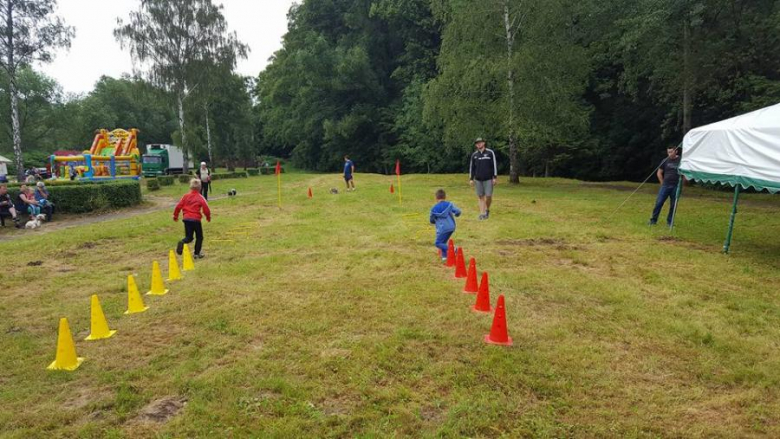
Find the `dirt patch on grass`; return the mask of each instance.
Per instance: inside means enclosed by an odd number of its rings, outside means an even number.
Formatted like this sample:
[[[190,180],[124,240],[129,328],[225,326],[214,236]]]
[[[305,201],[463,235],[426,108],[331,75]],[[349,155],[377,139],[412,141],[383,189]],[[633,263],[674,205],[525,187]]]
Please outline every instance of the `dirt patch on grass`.
[[[320,353],[320,357],[325,359],[336,358],[347,358],[351,353],[351,351],[347,349],[329,348],[324,350]]]
[[[31,261],[26,264],[26,265],[30,267],[41,266],[43,263],[43,261],[37,260],[35,261]]]
[[[533,239],[513,240],[505,240],[497,241],[497,245],[514,246],[549,246],[560,245],[565,244],[565,241],[559,239],[551,238],[531,238]]]
[[[327,416],[333,416],[340,417],[348,415],[352,411],[353,405],[347,398],[342,396],[340,397],[329,398],[317,404],[317,408],[324,414]]]
[[[425,406],[420,409],[420,416],[423,421],[434,424],[439,424],[444,421],[445,413],[443,409],[437,407],[429,406]]]
[[[667,236],[661,236],[657,238],[657,241],[664,243],[669,243],[683,246],[692,249],[709,252],[713,249],[704,245],[688,241],[672,236],[665,235]]]
[[[111,399],[112,395],[111,391],[108,389],[83,389],[78,392],[66,402],[65,406],[75,409],[81,409],[93,403],[105,400]]]
[[[497,241],[497,244],[501,246],[528,247],[553,248],[560,251],[575,250],[582,250],[581,246],[569,244],[565,240],[557,238],[530,238],[532,239],[510,240],[505,240]],[[505,253],[499,252],[499,253],[504,254]]]
[[[142,423],[164,423],[175,416],[185,407],[187,402],[186,398],[180,397],[166,397],[152,401],[143,408],[135,420]]]
[[[61,262],[58,260],[51,260],[46,262],[46,266],[50,272],[63,273],[67,273],[77,271],[78,269],[77,267]]]

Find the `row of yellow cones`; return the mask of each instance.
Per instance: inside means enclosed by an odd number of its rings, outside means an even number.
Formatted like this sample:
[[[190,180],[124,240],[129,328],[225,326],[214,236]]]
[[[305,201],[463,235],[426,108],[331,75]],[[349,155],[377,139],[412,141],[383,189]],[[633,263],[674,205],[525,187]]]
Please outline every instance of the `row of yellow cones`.
[[[74,341],[66,318],[60,318],[59,327],[57,349],[55,360],[46,368],[50,370],[56,370],[75,371],[85,359],[77,356]],[[90,341],[111,338],[117,330],[111,330],[105,317],[97,295],[91,295],[91,321],[90,334],[84,339]],[[180,271],[173,249],[169,253],[169,262],[168,266],[169,274],[167,281],[174,281],[182,278],[182,271],[189,271],[194,269],[194,264],[188,245],[183,246],[182,267]],[[128,307],[124,314],[132,314],[144,312],[148,309],[144,302],[136,284],[134,276],[132,274],[127,277]],[[169,290],[165,288],[159,263],[154,260],[152,271],[151,288],[147,295],[159,296],[167,294]]]

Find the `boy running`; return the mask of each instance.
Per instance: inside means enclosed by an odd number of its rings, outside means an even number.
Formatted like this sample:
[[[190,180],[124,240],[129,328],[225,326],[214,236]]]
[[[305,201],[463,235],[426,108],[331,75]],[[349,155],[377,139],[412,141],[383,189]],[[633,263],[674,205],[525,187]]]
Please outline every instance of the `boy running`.
[[[456,225],[454,217],[460,216],[461,212],[453,203],[446,201],[446,193],[442,188],[436,191],[435,196],[437,203],[431,208],[430,217],[430,223],[435,224],[436,230],[436,235],[435,246],[441,250],[442,261],[446,263],[447,259],[448,241],[455,231]]]
[[[177,245],[176,251],[178,255],[182,254],[184,245],[193,241],[193,233],[195,236],[194,259],[200,259],[204,257],[201,251],[203,240],[203,231],[201,221],[202,216],[201,210],[209,223],[211,218],[211,213],[207,202],[200,192],[201,188],[201,181],[193,178],[190,182],[190,192],[184,195],[176,206],[173,215],[173,220],[178,221],[179,213],[183,211],[183,221],[185,229],[185,238],[180,241]]]

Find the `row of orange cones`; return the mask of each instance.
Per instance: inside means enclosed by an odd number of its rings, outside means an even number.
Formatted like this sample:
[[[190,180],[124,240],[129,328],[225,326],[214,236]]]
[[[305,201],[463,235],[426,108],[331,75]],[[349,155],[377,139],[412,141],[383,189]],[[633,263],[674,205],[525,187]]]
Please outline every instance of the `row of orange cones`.
[[[67,318],[60,318],[56,358],[46,369],[58,370],[75,371],[85,359],[77,356],[74,342]],[[90,341],[111,338],[117,331],[110,329],[97,295],[91,295],[91,317],[90,334],[84,339]],[[182,278],[182,271],[189,271],[195,268],[188,245],[184,245],[182,259],[182,270],[179,270],[178,262],[173,251],[169,251],[168,281],[174,281]],[[127,278],[128,306],[124,314],[132,314],[144,312],[149,308],[144,303],[133,276],[131,273]],[[158,296],[167,294],[169,290],[165,288],[160,267],[158,261],[153,261],[150,291],[145,294],[149,295]]]
[[[462,292],[470,294],[477,293],[475,305],[471,309],[476,312],[489,313],[493,310],[490,303],[489,284],[489,277],[487,272],[482,273],[481,282],[477,284],[477,274],[475,258],[470,258],[468,270],[466,270],[462,246],[455,250],[454,243],[450,238],[448,243],[447,258],[447,267],[455,267],[455,278],[466,278],[466,283]],[[490,334],[484,336],[485,343],[508,346],[513,345],[513,340],[508,334],[504,295],[499,295],[497,302]]]

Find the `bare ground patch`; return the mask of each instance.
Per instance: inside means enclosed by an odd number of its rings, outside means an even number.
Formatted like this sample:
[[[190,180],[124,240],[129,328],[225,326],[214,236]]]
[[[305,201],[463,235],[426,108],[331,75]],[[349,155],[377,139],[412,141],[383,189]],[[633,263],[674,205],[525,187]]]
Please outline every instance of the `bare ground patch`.
[[[66,402],[66,406],[73,409],[83,409],[91,404],[111,399],[112,395],[111,390],[106,388],[102,389],[93,389],[81,389]]]
[[[664,243],[668,243],[678,245],[697,250],[710,252],[714,248],[681,239],[673,236],[665,235],[667,236],[661,236],[657,238],[657,241]]]
[[[170,396],[155,400],[146,405],[139,413],[139,414],[134,420],[135,422],[146,423],[165,423],[179,413],[186,405],[187,398]]]

